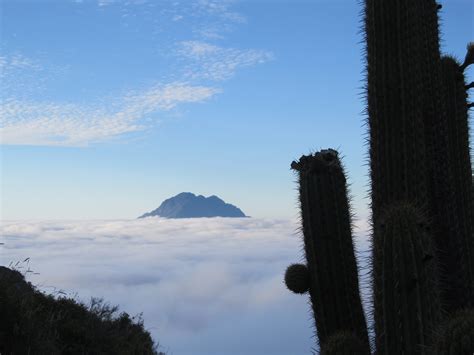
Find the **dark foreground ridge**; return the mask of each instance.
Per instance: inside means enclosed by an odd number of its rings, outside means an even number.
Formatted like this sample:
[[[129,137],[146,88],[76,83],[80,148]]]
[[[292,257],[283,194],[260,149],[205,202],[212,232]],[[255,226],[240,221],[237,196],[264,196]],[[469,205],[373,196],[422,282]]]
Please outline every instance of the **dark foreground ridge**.
[[[247,217],[240,209],[233,205],[226,203],[221,199],[214,195],[207,197],[200,195],[197,196],[189,192],[183,192],[171,198],[167,199],[156,209],[139,217],[142,218],[153,216],[158,216],[168,218],[188,218],[211,217]]]
[[[126,354],[165,355],[156,351],[156,347],[148,331],[146,331],[140,318],[136,319],[132,318],[126,313],[116,315],[118,308],[110,306],[101,300],[92,299],[90,306],[80,303],[73,299],[62,297],[57,298],[43,293],[26,281],[21,273],[0,265],[0,354]]]

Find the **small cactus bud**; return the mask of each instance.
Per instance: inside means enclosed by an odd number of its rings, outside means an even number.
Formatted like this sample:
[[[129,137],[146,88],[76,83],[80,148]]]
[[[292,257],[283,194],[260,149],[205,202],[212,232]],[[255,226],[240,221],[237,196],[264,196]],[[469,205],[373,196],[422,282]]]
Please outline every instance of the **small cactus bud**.
[[[309,273],[306,265],[300,264],[291,264],[287,269],[285,275],[285,283],[288,289],[295,293],[302,294],[307,292],[309,288]]]

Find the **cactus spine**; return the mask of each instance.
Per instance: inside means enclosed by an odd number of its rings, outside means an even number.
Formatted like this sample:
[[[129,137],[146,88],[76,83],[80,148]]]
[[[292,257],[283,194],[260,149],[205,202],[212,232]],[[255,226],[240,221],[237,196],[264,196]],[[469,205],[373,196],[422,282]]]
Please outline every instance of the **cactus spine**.
[[[366,45],[367,95],[372,211],[372,266],[373,308],[376,354],[429,354],[436,350],[438,354],[455,354],[457,350],[473,352],[472,315],[474,304],[474,178],[472,172],[469,141],[468,111],[474,104],[467,102],[467,90],[474,88],[474,83],[466,84],[463,71],[474,62],[474,43],[469,44],[463,65],[450,57],[442,57],[439,50],[438,13],[441,7],[435,0],[364,0],[364,25]],[[342,344],[356,344],[346,339],[356,337],[364,346],[364,353],[369,353],[366,330],[360,330],[365,322],[358,292],[357,269],[353,249],[344,174],[336,150],[324,150],[292,163],[292,168],[298,171],[305,254],[307,265],[290,266],[285,277],[288,287],[299,294],[309,289],[321,351],[324,355],[345,353],[349,348]],[[448,328],[447,343],[436,342],[436,338]],[[449,317],[463,309],[464,318],[450,321]],[[448,348],[444,345],[454,341],[464,345]]]

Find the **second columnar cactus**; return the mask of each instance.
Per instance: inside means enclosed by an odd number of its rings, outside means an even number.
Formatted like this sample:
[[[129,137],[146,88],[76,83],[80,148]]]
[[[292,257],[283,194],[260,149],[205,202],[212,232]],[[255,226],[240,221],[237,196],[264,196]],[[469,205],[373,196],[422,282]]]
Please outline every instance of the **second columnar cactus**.
[[[319,341],[323,345],[333,333],[346,330],[356,334],[369,352],[369,345],[367,329],[359,292],[357,268],[353,245],[351,229],[351,219],[346,188],[346,178],[336,150],[328,149],[309,156],[302,156],[298,162],[293,162],[291,167],[299,173],[299,188],[307,271],[305,266],[290,266],[287,270],[285,279],[288,287],[295,292],[304,291],[304,287],[300,286],[302,280],[307,280]]]

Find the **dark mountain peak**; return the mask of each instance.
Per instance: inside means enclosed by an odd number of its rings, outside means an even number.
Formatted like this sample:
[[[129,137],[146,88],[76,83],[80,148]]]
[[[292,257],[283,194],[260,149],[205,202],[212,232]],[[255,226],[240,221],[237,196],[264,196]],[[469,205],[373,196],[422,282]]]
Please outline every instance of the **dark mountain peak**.
[[[221,199],[214,195],[207,197],[200,195],[196,196],[195,194],[188,192],[182,192],[173,197],[167,199],[156,209],[139,217],[140,218],[155,216],[159,216],[169,218],[188,218],[211,217],[246,217],[242,211],[234,205],[226,203]]]

